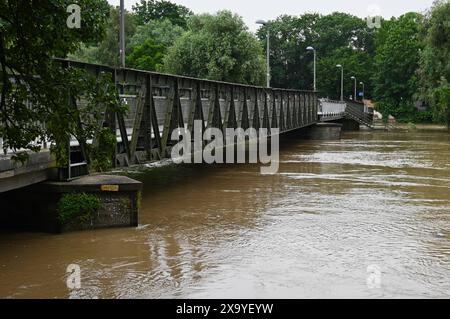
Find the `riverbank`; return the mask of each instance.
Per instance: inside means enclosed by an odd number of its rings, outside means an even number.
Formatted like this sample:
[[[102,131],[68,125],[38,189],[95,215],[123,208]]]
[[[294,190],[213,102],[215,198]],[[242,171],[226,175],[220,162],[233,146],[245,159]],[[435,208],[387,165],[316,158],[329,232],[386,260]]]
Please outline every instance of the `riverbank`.
[[[447,131],[449,130],[447,126],[446,125],[432,124],[422,124],[402,123],[397,123],[392,125],[394,130],[413,131]]]

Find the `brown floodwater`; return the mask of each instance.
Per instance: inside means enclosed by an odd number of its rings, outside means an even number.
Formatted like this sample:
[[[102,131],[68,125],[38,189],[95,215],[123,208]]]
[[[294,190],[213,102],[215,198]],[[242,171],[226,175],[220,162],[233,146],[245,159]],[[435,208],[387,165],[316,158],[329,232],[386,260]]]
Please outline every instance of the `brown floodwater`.
[[[0,234],[0,297],[7,298],[303,298],[345,298],[450,297],[450,134],[443,132],[389,133],[381,132],[346,133],[341,141],[310,142],[300,141],[285,143],[281,152],[279,175],[262,176],[257,165],[206,167],[167,167],[139,176],[145,182],[139,228],[105,230],[57,235],[30,233],[4,232]],[[81,271],[81,289],[69,290],[66,285],[66,270],[69,264],[79,264]],[[372,269],[380,269],[374,281]]]

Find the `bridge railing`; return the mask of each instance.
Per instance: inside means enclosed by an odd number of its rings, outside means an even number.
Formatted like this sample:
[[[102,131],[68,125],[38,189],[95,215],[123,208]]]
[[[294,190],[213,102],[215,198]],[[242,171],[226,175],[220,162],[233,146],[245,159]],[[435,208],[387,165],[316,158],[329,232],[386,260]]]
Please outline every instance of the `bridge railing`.
[[[345,102],[329,100],[330,99],[320,99],[319,102],[319,110],[318,115],[321,120],[324,121],[332,120],[341,118],[345,116],[346,108],[347,104]]]
[[[339,120],[343,118],[350,118],[358,122],[372,128],[373,118],[373,109],[368,108],[364,103],[362,103],[350,100],[339,101],[335,101],[327,99],[319,99],[319,119],[322,121],[328,121]]]
[[[318,104],[316,92],[310,91],[270,88],[208,80],[123,68],[115,68],[107,66],[58,59],[64,67],[81,68],[96,76],[101,72],[110,73],[117,88],[121,102],[128,106],[128,111],[125,115],[117,113],[104,113],[103,126],[109,128],[117,138],[117,147],[113,159],[114,165],[119,167],[162,159],[170,156],[171,147],[179,141],[172,140],[171,135],[174,129],[179,128],[193,129],[194,121],[202,121],[204,130],[208,128],[217,128],[223,131],[227,128],[256,128],[267,128],[270,134],[270,129],[277,128],[283,133],[317,123]],[[83,148],[85,143],[92,143],[93,141],[83,142],[72,140],[70,148]],[[74,103],[74,107],[82,108],[86,101],[82,98]]]
[[[373,123],[374,113],[373,114],[373,109],[369,109],[364,103],[359,103],[352,101],[347,101],[346,104],[347,104],[346,111],[346,116],[354,119],[361,123],[369,127],[372,127]]]

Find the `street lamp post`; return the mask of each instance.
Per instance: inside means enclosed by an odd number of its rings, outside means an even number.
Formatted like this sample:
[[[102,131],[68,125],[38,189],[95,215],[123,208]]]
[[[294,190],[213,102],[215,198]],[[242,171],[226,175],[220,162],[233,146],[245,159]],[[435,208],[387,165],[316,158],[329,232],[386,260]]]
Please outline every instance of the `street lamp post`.
[[[364,82],[360,82],[360,85],[362,85],[362,98],[364,101],[365,97],[365,86]]]
[[[125,68],[125,18],[125,13],[124,0],[120,0],[120,31],[119,35],[120,39],[120,63],[122,68]]]
[[[267,87],[270,88],[271,75],[270,74],[270,31],[268,27],[267,29],[267,36],[266,34],[267,47],[266,51],[267,57],[266,56],[267,62]],[[261,25],[266,26],[268,25],[268,22],[264,20],[260,20],[256,21],[256,23]]]
[[[357,96],[356,98],[357,90],[357,80],[355,76],[352,76],[351,79],[354,80],[354,96],[353,100],[356,101],[357,101]]]
[[[344,101],[344,92],[343,94],[344,90],[344,69],[342,65],[341,64],[337,64],[339,65],[336,65],[336,67],[341,69],[341,101]]]
[[[317,57],[315,48],[311,46],[307,47],[308,52],[309,51],[313,51],[314,55],[314,91],[318,90],[317,89],[316,82],[316,59]]]

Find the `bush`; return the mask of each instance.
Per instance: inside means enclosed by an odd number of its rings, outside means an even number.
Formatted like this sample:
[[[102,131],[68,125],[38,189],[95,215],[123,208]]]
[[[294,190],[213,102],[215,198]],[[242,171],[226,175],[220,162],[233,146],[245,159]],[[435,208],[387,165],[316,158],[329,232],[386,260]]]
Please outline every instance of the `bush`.
[[[58,216],[61,223],[66,224],[72,221],[77,220],[84,223],[90,221],[94,217],[95,213],[99,210],[101,206],[101,202],[99,198],[95,195],[83,193],[70,193],[62,195],[63,196],[58,203]]]

